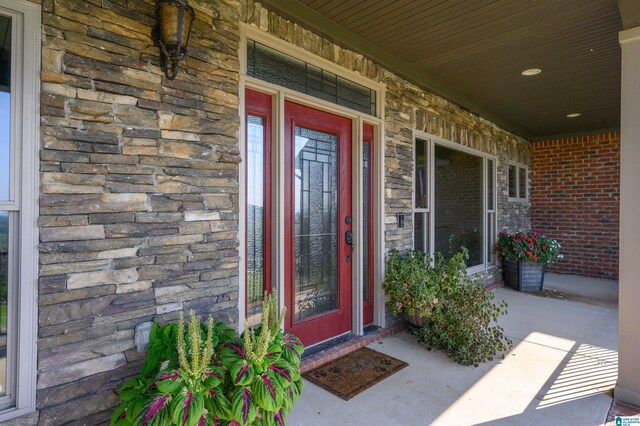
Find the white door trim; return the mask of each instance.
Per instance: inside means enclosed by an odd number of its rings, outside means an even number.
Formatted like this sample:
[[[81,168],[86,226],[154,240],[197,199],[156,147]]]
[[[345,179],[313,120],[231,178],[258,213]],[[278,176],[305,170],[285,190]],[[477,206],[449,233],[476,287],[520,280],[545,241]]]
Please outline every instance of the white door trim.
[[[356,246],[353,268],[352,293],[353,297],[352,333],[363,334],[363,314],[362,287],[363,271],[362,244],[363,223],[362,218],[362,165],[362,125],[366,123],[374,125],[374,181],[372,187],[374,194],[373,212],[374,216],[374,325],[385,327],[385,296],[381,286],[384,276],[385,245],[384,240],[384,118],[385,85],[369,79],[254,27],[243,23],[241,27],[240,54],[241,108],[241,145],[244,145],[244,93],[247,88],[272,95],[274,100],[272,152],[273,162],[272,174],[274,203],[273,226],[273,289],[279,291],[280,307],[284,307],[284,284],[285,280],[284,259],[284,172],[284,101],[290,101],[352,119],[352,130],[353,156],[352,163],[353,193],[352,197],[354,222],[353,229]],[[376,91],[377,117],[369,115],[251,77],[247,76],[246,49],[248,38],[300,59]],[[246,190],[243,184],[245,169],[241,164],[240,207],[240,265],[244,265],[246,245],[243,224],[247,221],[243,213],[246,209]],[[240,271],[240,300],[246,289],[244,271]],[[241,330],[245,313],[243,300],[239,308]],[[244,159],[247,153],[240,149]]]

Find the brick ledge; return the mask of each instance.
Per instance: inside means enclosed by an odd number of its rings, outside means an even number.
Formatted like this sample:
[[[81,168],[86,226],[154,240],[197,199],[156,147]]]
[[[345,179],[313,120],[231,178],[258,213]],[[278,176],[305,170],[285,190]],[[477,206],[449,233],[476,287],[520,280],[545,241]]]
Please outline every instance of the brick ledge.
[[[615,426],[615,418],[619,416],[624,417],[640,417],[640,406],[617,400],[614,400],[612,404],[609,412],[607,418],[606,426]]]
[[[315,368],[370,344],[380,339],[400,332],[406,328],[406,324],[400,324],[377,331],[373,333],[362,336],[337,345],[328,349],[313,355],[302,361],[300,371],[304,373]]]
[[[485,289],[487,291],[493,291],[499,288],[504,287],[504,283],[500,282],[496,282],[496,283],[486,286]]]

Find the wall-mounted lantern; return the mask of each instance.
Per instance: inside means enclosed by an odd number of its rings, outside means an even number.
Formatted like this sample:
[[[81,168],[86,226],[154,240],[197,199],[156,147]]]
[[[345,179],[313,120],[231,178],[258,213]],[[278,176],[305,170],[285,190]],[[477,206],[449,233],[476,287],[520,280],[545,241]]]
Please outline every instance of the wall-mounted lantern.
[[[187,0],[158,0],[157,7],[157,18],[158,22],[156,30],[156,41],[160,48],[161,62],[161,66],[165,73],[166,78],[173,80],[177,74],[179,61],[186,57],[191,25],[195,15],[194,9],[188,4]]]

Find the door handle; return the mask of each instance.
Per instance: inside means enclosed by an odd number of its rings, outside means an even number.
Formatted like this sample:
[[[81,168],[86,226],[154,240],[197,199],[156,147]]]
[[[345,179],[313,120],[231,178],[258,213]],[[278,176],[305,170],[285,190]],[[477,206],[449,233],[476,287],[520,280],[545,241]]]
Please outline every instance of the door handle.
[[[347,230],[345,233],[345,243],[351,246],[351,252],[350,254],[346,256],[346,261],[347,263],[351,263],[351,254],[354,252],[353,235],[351,230]],[[352,217],[350,216],[346,216],[345,218],[345,222],[347,225],[351,225],[352,221]]]
[[[353,253],[355,249],[353,241],[353,235],[351,230],[347,230],[345,233],[345,243],[351,246],[351,254]],[[350,263],[351,257],[349,254],[347,257],[347,263]]]

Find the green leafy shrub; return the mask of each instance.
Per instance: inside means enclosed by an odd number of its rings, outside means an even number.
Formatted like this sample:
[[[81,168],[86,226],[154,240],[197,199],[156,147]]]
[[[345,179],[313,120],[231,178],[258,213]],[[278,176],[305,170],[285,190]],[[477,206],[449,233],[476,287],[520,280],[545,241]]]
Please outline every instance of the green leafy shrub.
[[[413,335],[426,347],[445,350],[453,360],[463,365],[473,365],[492,360],[497,353],[506,351],[512,347],[512,342],[505,336],[502,328],[497,323],[499,317],[507,313],[507,304],[503,301],[494,303],[494,293],[485,290],[480,278],[468,276],[465,261],[468,256],[468,251],[464,248],[447,261],[437,252],[433,259],[424,253],[412,252],[405,258],[401,258],[397,252],[392,253],[389,259],[384,287],[391,300],[396,304],[396,313],[405,310],[412,316],[413,311],[419,310],[423,319],[423,326],[410,329]],[[410,292],[408,297],[401,292]],[[403,300],[409,301],[406,305]]]
[[[185,425],[189,426],[222,425],[238,426],[251,425],[286,425],[286,416],[303,390],[299,366],[304,347],[294,335],[282,333],[280,329],[284,315],[277,316],[276,297],[265,295],[262,322],[256,329],[247,328],[241,336],[221,322],[214,322],[210,317],[205,326],[192,313],[186,332],[182,313],[179,324],[153,325],[146,359],[140,375],[123,383],[119,393],[122,403],[115,411],[112,417],[111,425]]]
[[[427,254],[417,251],[410,251],[406,257],[401,257],[397,250],[392,250],[387,263],[385,279],[382,285],[391,303],[392,310],[395,315],[404,312],[411,316],[417,313],[421,316],[428,316],[437,301],[437,284],[441,279],[437,268],[431,267],[431,257]]]

